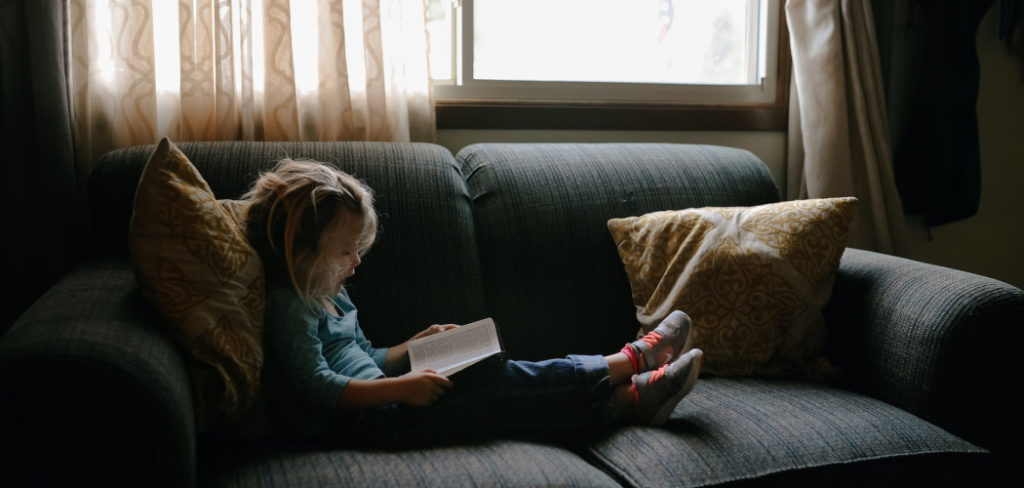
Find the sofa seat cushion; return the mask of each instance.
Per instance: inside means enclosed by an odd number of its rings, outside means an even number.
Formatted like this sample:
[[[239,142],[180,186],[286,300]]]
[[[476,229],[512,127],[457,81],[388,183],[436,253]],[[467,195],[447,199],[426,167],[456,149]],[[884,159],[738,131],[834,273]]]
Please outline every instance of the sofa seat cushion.
[[[236,487],[380,486],[385,487],[414,486],[544,486],[619,487],[613,479],[572,452],[555,446],[510,440],[402,451],[350,450],[292,450],[248,458],[241,464],[212,475],[205,486]]]
[[[900,409],[861,394],[790,379],[708,377],[700,380],[692,393],[684,398],[664,428],[632,427],[615,430],[594,440],[588,448],[596,460],[631,486],[699,486],[789,474],[806,481],[806,471],[818,470],[821,478],[833,478],[825,467],[843,470],[845,478],[850,476],[851,467],[890,475],[905,476],[914,481],[918,476],[941,477],[947,468],[951,476],[966,472],[965,466],[985,466],[990,457],[986,451]],[[874,475],[856,472],[857,477]],[[658,453],[654,455],[640,455],[636,453]]]

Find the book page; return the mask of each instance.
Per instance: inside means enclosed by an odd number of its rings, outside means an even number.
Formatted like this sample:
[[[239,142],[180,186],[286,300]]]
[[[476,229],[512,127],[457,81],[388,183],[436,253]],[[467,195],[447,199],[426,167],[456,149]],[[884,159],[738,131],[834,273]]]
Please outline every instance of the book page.
[[[411,370],[431,369],[444,376],[448,376],[481,360],[501,352],[501,346],[494,321],[490,317],[482,320],[443,332],[411,341],[408,345]]]

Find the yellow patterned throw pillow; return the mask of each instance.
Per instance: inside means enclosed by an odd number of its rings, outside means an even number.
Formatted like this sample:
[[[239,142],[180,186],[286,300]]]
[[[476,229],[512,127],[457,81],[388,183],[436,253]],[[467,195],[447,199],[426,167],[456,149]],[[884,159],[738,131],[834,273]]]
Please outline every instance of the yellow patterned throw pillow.
[[[612,219],[607,222],[630,282],[642,334],[655,328],[672,310],[681,309],[692,317],[695,334],[694,345],[705,351],[703,372],[720,375],[791,375],[827,379],[837,373],[822,356],[828,335],[820,311],[831,296],[833,282],[857,207],[855,197],[790,201],[751,207],[712,207],[651,213],[638,217]]]
[[[198,422],[202,430],[221,420],[230,422],[250,405],[258,393],[263,360],[262,333],[265,296],[262,264],[240,229],[242,202],[217,200],[206,182],[184,154],[165,137],[151,155],[138,184],[130,228],[130,257],[144,297],[157,308],[172,327],[174,336],[188,353],[196,388]]]

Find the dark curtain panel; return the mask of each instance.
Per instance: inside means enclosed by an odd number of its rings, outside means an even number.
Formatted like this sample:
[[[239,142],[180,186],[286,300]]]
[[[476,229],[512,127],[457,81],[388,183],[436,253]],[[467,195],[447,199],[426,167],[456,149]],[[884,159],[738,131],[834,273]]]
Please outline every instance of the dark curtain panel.
[[[75,174],[72,136],[66,78],[65,35],[65,2],[61,0],[0,0],[0,111],[3,115],[1,137],[2,149],[0,176],[3,181],[3,240],[1,279],[5,282],[0,332],[5,332],[13,320],[58,278],[74,258],[71,241],[84,215]]]
[[[1020,56],[1022,61],[1024,61],[1024,0],[1001,0],[1000,9],[999,40],[1005,40],[1009,49]],[[1024,69],[1021,74],[1024,79]]]
[[[995,0],[872,0],[879,43],[888,112],[895,179],[906,215],[923,215],[926,226],[931,227],[970,217],[977,212],[980,195],[980,164],[976,104],[978,91],[979,67],[975,41],[978,24]]]

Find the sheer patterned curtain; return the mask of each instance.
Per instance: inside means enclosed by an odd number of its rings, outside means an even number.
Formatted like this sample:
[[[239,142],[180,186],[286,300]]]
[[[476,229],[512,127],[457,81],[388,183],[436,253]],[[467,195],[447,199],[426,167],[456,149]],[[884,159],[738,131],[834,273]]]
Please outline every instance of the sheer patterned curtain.
[[[70,88],[77,153],[82,171],[88,171],[88,162],[109,149],[137,144],[150,144],[165,134],[175,140],[359,140],[428,141],[434,138],[434,111],[427,59],[426,19],[423,2],[399,0],[69,0]]]
[[[787,178],[787,197],[791,199],[848,196],[856,196],[860,202],[857,219],[851,233],[849,244],[853,247],[891,253],[898,251],[906,230],[901,201],[895,185],[888,134],[883,84],[870,2],[857,0],[787,0],[785,7],[793,59]]]

